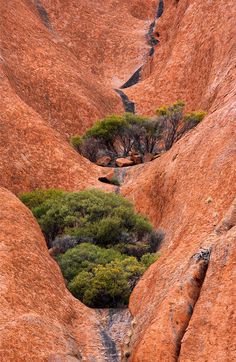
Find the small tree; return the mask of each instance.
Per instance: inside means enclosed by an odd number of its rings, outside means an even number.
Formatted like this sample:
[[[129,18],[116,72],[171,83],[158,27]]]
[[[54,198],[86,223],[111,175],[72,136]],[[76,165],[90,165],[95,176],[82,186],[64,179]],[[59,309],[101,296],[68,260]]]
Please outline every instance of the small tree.
[[[172,105],[159,108],[155,111],[160,121],[163,125],[163,139],[165,146],[165,151],[169,150],[172,146],[176,139],[177,133],[180,123],[183,118],[183,112],[185,104],[183,101],[178,101]]]
[[[184,134],[193,128],[201,122],[204,117],[205,117],[206,113],[202,111],[188,113],[185,117],[183,113],[184,111],[185,103],[182,101],[178,101],[170,106],[159,107],[156,111],[156,113],[160,123],[162,123],[163,129],[163,134],[162,132],[164,145],[166,151],[170,149],[173,146],[174,142],[178,141]]]
[[[158,120],[152,120],[145,117],[138,116],[130,113],[126,113],[121,116],[114,116],[116,115],[109,116],[100,121],[96,122],[94,126],[86,132],[86,134],[82,137],[76,136],[71,139],[71,142],[76,149],[84,156],[88,158],[93,162],[96,162],[100,155],[109,155],[113,160],[119,157],[127,157],[131,151],[138,153],[143,156],[147,153],[154,153],[156,149],[157,144],[161,139],[163,127],[161,122]]]

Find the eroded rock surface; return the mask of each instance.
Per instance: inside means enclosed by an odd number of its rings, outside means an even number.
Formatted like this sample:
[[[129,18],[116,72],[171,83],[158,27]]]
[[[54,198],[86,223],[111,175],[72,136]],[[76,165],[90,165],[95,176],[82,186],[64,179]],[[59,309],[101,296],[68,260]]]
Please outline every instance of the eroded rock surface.
[[[156,106],[183,98],[191,109],[203,108],[209,114],[198,127],[187,134],[168,152],[152,162],[120,170],[123,186],[116,189],[134,202],[137,209],[147,215],[155,225],[163,229],[166,235],[160,258],[144,275],[131,296],[130,309],[134,318],[126,356],[132,362],[169,361],[231,362],[236,360],[235,325],[235,212],[234,206],[236,170],[235,101],[235,1],[164,0],[164,12],[156,27],[159,42],[151,60],[146,58],[150,48],[145,37],[157,5],[156,1],[125,0],[119,1],[58,1],[0,0],[1,13],[0,76],[1,97],[0,185],[17,193],[27,190],[52,187],[77,190],[81,188],[99,186],[98,178],[105,175],[108,170],[99,168],[81,157],[70,147],[68,140],[70,135],[82,132],[97,119],[109,113],[123,112],[121,101],[112,88],[119,88],[146,62],[139,83],[125,90],[132,110],[151,115]],[[72,297],[66,289],[59,269],[48,253],[44,240],[37,224],[28,210],[8,190],[0,189],[1,277],[1,361],[68,361],[105,362],[109,357],[101,332],[102,323],[97,313],[87,308]],[[195,258],[203,249],[210,250],[210,262]]]
[[[197,108],[216,110],[231,96],[235,77],[235,26],[236,6],[234,0],[201,1],[197,0],[164,0],[164,13],[158,20],[155,31],[159,32],[158,43],[153,59],[148,62],[142,73],[143,81],[131,88],[125,90],[126,94],[136,105],[136,110],[143,114],[151,114],[157,107],[167,103],[172,103],[179,99],[185,100],[192,111]]]
[[[4,362],[13,361],[99,361],[103,361],[102,350],[103,346],[99,332],[99,324],[95,313],[77,300],[67,291],[59,268],[54,260],[50,257],[40,229],[29,210],[11,193],[1,188],[0,193],[1,202],[0,209],[0,234],[1,248],[0,252],[1,264],[1,301],[0,360]]]
[[[236,154],[235,144],[235,110],[233,97],[230,102],[207,117],[202,124],[188,134],[168,152],[147,165],[140,165],[130,170],[121,191],[135,202],[137,209],[150,216],[153,222],[165,231],[166,236],[164,245],[161,251],[162,256],[144,275],[131,295],[130,308],[137,324],[133,339],[131,361],[148,361],[152,360],[163,361],[225,361],[230,362],[236,358],[235,352],[236,342],[234,327],[235,323],[234,309],[236,304],[235,291],[235,205]],[[211,248],[211,259],[195,307],[189,307],[189,280],[194,279],[189,262],[194,254],[198,253],[201,248]],[[188,330],[179,331],[182,325]],[[189,313],[190,322],[186,322]]]

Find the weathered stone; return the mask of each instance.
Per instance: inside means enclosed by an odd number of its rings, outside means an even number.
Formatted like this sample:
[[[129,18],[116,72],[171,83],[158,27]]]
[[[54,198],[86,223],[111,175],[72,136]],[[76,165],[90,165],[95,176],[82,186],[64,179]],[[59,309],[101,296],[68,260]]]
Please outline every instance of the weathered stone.
[[[97,158],[96,164],[100,166],[106,166],[104,167],[108,166],[111,161],[111,157],[107,156],[104,156],[100,157],[98,160]]]
[[[41,231],[30,211],[12,194],[4,189],[0,188],[0,239],[1,251],[0,256],[1,296],[0,300],[1,320],[0,339],[1,343],[0,358],[1,362],[20,361],[44,361],[48,360],[67,361],[67,356],[77,356],[82,355],[84,360],[89,361],[93,360],[103,361],[99,349],[103,348],[98,327],[98,319],[95,313],[73,297],[66,288],[64,281],[58,266],[49,254]],[[57,359],[50,359],[55,354]]]
[[[138,165],[136,164],[141,164],[142,162],[142,158],[141,156],[137,154],[131,153],[130,158],[134,163],[134,164]]]
[[[126,167],[134,165],[134,161],[133,161],[129,158],[117,158],[116,161],[116,165],[119,167]]]
[[[226,213],[235,195],[235,0],[214,0],[164,1],[164,13],[158,20],[156,29],[160,34],[156,52],[146,61],[150,49],[144,37],[148,30],[147,21],[154,18],[157,1],[119,1],[119,11],[112,0],[93,2],[82,0],[41,1],[52,26],[46,28],[31,0],[0,0],[0,38],[0,104],[1,116],[0,149],[0,183],[16,193],[37,188],[60,188],[68,190],[102,186],[98,179],[105,171],[84,159],[72,149],[67,141],[70,135],[82,133],[97,120],[108,114],[124,112],[121,101],[112,89],[124,84],[146,58],[141,74],[142,82],[124,90],[131,102],[135,102],[138,113],[152,115],[156,107],[182,99],[186,101],[189,110],[204,109],[210,114],[199,126],[184,137],[160,158],[144,165],[127,169],[126,183],[121,190],[135,205],[136,209],[147,215],[156,226],[164,230],[166,236],[160,258],[143,276],[131,296],[130,308],[135,320],[130,344],[126,352],[132,362],[169,361],[194,362],[235,362],[235,274],[235,212]],[[101,340],[99,321],[95,313],[74,299],[66,289],[59,269],[48,253],[41,233],[32,216],[12,194],[2,189],[0,193],[1,273],[1,362],[81,359],[102,362],[107,360]],[[191,301],[197,290],[192,288],[199,273],[189,273],[192,256],[202,248],[212,246],[211,258],[198,301],[193,309]],[[222,221],[216,228],[216,216]]]

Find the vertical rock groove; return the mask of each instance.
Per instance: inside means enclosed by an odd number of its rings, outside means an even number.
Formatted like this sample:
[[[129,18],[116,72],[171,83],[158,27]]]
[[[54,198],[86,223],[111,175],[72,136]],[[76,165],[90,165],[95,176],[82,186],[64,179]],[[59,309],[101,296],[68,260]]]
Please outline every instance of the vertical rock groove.
[[[186,281],[183,286],[183,292],[182,294],[187,296],[187,309],[185,313],[186,314],[178,313],[178,310],[175,311],[172,316],[172,327],[176,334],[176,360],[178,361],[180,353],[181,347],[181,342],[188,327],[190,321],[193,314],[194,308],[197,302],[200,295],[201,289],[207,272],[208,266],[210,260],[211,248],[206,248],[208,249],[203,248],[198,252],[192,256],[187,280]],[[181,314],[181,318],[179,318]]]
[[[136,84],[140,81],[143,68],[145,64],[145,63],[139,67],[123,85],[118,89],[113,89],[120,95],[124,108],[125,112],[135,113],[135,103],[129,100],[128,96],[123,92],[120,90],[131,87]],[[155,27],[158,19],[161,17],[164,11],[164,0],[159,0],[159,1],[155,16],[154,21],[150,24],[148,32],[146,36],[147,42],[150,46],[150,49],[147,55],[147,59],[149,57],[153,57],[155,52],[155,47],[158,45],[159,41],[155,35],[153,33]],[[159,34],[156,35],[159,36]]]

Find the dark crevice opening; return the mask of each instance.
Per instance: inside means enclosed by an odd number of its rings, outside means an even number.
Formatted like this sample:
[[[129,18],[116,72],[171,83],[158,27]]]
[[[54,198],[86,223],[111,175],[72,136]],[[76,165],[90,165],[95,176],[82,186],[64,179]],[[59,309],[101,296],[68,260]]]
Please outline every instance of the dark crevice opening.
[[[136,70],[134,74],[130,77],[128,81],[121,86],[120,89],[122,89],[130,87],[138,83],[139,82],[142,69],[142,65],[138,70]]]
[[[40,17],[42,21],[45,26],[46,27],[50,30],[52,30],[52,25],[48,14],[46,10],[40,1],[41,0],[36,0],[35,2],[36,8]]]
[[[162,16],[164,11],[164,0],[160,0],[159,3],[156,15],[156,20]]]
[[[125,89],[133,86],[136,84],[138,84],[141,78],[141,73],[143,69],[144,65],[143,63],[143,65],[139,67],[127,81],[118,89],[114,89],[115,92],[120,95],[124,108],[125,112],[135,113],[135,103],[129,100],[128,96],[123,92],[122,93],[121,89]],[[147,55],[149,57],[153,57],[155,52],[155,47],[159,44],[159,40],[157,39],[160,35],[158,32],[154,34],[154,29],[156,25],[157,19],[161,17],[163,15],[164,9],[164,0],[159,0],[158,6],[156,12],[154,21],[150,24],[148,32],[146,36],[147,43],[150,45],[150,49]]]
[[[122,91],[119,89],[114,89],[115,92],[120,95],[124,108],[125,112],[132,113],[134,114],[135,112],[135,103],[129,100],[128,96]]]

